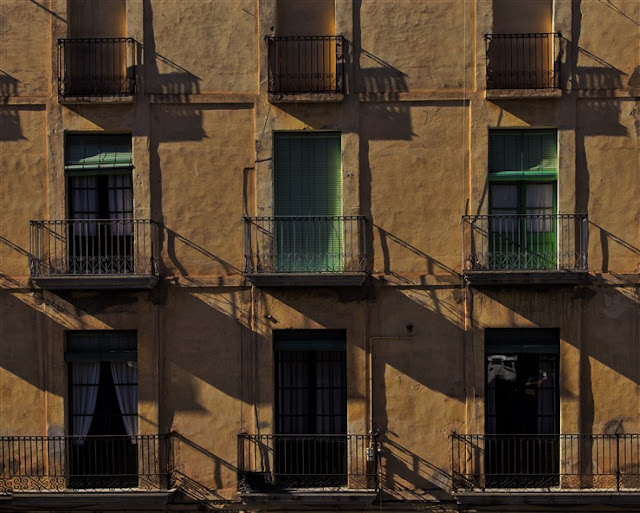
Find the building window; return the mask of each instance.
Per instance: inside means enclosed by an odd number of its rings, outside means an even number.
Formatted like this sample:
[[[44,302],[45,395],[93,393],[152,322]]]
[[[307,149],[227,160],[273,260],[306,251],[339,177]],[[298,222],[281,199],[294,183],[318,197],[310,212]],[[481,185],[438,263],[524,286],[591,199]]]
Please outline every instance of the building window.
[[[300,93],[342,93],[344,89],[344,39],[335,34],[335,0],[314,0],[310,1],[290,0],[277,0],[277,19],[275,35],[267,37],[269,69],[268,92],[277,94]]]
[[[275,216],[274,239],[276,267],[279,272],[340,272],[344,265],[343,243],[344,223],[342,216],[341,143],[340,133],[332,132],[276,132],[274,136],[274,212]]]
[[[287,481],[287,487],[343,486],[347,484],[347,450],[346,335],[343,330],[284,330],[274,332],[274,339],[276,370],[275,383],[275,426],[277,435],[294,435],[280,437],[276,440],[274,460],[275,473]]]
[[[131,135],[81,134],[69,134],[66,139],[65,156],[65,174],[67,178],[67,187],[69,222],[68,243],[70,274],[118,274],[131,272],[133,265],[133,199]]]
[[[559,334],[558,329],[487,329],[485,333],[486,377],[485,421],[486,443],[486,488],[525,487],[536,487],[556,485],[559,468],[559,388],[558,384]],[[522,479],[518,483],[513,479]]]
[[[489,136],[489,177],[490,233],[489,248],[491,257],[489,263],[490,268],[523,270],[550,269],[557,267],[556,215],[557,211],[557,143],[555,130],[491,130]]]
[[[138,432],[137,353],[136,333],[132,331],[73,331],[67,333],[67,351],[65,357],[68,363],[69,389],[69,426],[72,437],[70,448],[70,488],[137,487],[137,436]]]

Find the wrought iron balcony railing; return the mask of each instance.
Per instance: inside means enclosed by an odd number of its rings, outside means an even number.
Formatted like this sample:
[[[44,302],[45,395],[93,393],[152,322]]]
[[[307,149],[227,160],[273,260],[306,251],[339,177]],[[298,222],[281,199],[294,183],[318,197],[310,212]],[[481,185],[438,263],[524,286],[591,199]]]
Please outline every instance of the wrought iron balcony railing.
[[[87,436],[0,436],[0,495],[23,491],[62,492],[76,490],[88,491],[95,490],[106,491],[165,490],[172,487],[172,474],[171,435]]]
[[[573,271],[588,271],[588,225],[587,214],[510,214],[508,215],[483,215],[463,216],[463,268],[467,271],[550,271],[554,270]]]
[[[276,94],[317,93],[344,93],[344,61],[345,45],[343,36],[288,36],[284,37],[268,36],[266,39],[268,46],[268,92]]]
[[[117,97],[133,95],[135,91],[135,41],[131,38],[80,38],[76,39],[58,39],[58,84],[60,97]]]
[[[259,435],[240,434],[238,438],[238,489],[243,493],[260,493],[312,488],[321,488],[325,491],[356,490],[378,491],[378,448],[374,435]]]
[[[75,276],[158,276],[158,225],[149,219],[85,219],[83,220],[31,220],[31,253],[30,264],[31,276],[36,278]]]
[[[620,492],[640,490],[640,434],[550,435],[465,435],[452,434],[453,491],[479,491],[489,489],[503,489],[526,492],[553,491],[575,492],[584,491],[594,492],[611,491]]]
[[[529,34],[485,34],[487,64],[486,65],[487,89],[558,89],[560,85],[559,63],[557,59],[560,37],[560,33],[533,33]]]
[[[361,216],[280,216],[276,217],[244,217],[245,273],[361,273],[365,271],[366,256],[365,251],[365,218]]]

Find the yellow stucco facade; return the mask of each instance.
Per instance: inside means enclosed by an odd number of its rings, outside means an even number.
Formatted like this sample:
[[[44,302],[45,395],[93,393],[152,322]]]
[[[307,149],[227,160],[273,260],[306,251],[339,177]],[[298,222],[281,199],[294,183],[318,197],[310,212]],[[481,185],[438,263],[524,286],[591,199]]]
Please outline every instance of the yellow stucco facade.
[[[503,499],[472,501],[483,493],[451,489],[461,463],[452,449],[452,434],[485,434],[487,334],[496,329],[554,329],[558,335],[557,418],[560,434],[620,436],[640,434],[640,5],[637,1],[423,0],[0,0],[0,444],[18,436],[52,437],[70,435],[68,332],[88,330],[135,330],[137,346],[137,411],[140,435],[173,433],[170,458],[175,488],[164,502],[132,492],[98,491],[123,502],[110,506],[109,497],[94,510],[197,511],[199,507],[232,510],[307,508],[304,497],[287,502],[276,494],[257,500],[238,493],[238,434],[276,434],[276,332],[283,330],[343,330],[346,335],[346,434],[375,434],[379,491],[356,504],[340,503],[340,491],[313,500],[317,510],[500,510]],[[71,218],[65,143],[70,134],[129,134],[131,138],[133,217],[158,223],[158,282],[143,291],[102,284],[94,287],[37,285],[30,264],[35,252],[29,221]],[[344,286],[339,280],[300,285],[275,272],[268,287],[248,275],[245,217],[276,216],[274,133],[339,132],[342,216],[364,216],[365,228],[358,234],[366,253],[361,283]],[[552,130],[557,134],[557,171],[553,204],[558,214],[586,214],[588,263],[576,273],[561,268],[515,273],[496,268],[488,281],[472,280],[461,217],[491,214],[490,139],[497,129]],[[58,38],[133,38],[135,47],[135,92],[122,98],[63,98],[57,93],[62,66]],[[306,36],[343,36],[344,90],[325,93],[271,95],[266,36]],[[486,33],[560,33],[553,57],[559,76],[557,87],[488,89]],[[640,509],[640,439],[633,438],[624,470],[638,484],[602,494],[586,490],[566,512],[588,507],[611,508],[620,495]],[[6,484],[0,487],[0,510],[73,508],[73,496],[67,506],[51,493],[36,500]],[[10,456],[2,455],[0,479],[10,480]],[[548,487],[541,491],[542,503],[563,493]]]

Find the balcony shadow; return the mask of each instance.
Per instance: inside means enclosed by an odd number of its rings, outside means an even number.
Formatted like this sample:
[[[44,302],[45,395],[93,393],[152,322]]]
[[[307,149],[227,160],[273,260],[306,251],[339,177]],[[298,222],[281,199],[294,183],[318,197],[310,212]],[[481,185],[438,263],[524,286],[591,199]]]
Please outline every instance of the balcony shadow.
[[[610,247],[616,244],[617,248],[617,252],[621,250],[628,253],[629,261],[635,260],[640,262],[640,248],[634,246],[630,243],[626,241],[597,224],[589,221],[589,225],[598,232],[601,247],[602,259],[602,263],[600,271],[603,273],[609,273],[610,271],[609,267]]]
[[[62,17],[43,5],[43,4],[42,0],[41,1],[35,0],[30,0],[28,1],[45,11],[55,18],[64,23],[68,22],[67,21],[67,20]]]
[[[182,264],[178,255],[184,248],[188,248],[194,251],[206,259],[222,267],[224,274],[229,275],[238,275],[242,274],[242,270],[217,256],[205,248],[193,241],[179,234],[173,230],[165,226],[163,230],[166,234],[167,246],[167,254],[172,264],[180,273],[184,277],[190,277],[188,269]],[[160,261],[161,269],[165,271],[164,274],[167,274],[168,267],[162,260],[160,256]],[[192,283],[198,284],[197,279],[191,278]]]
[[[18,95],[18,90],[20,81],[0,69],[0,97],[4,101],[0,106],[0,141],[14,141],[27,139],[23,135],[20,121],[20,110],[15,106],[7,105],[9,97],[14,97]],[[29,108],[33,109],[34,106],[22,106],[21,109]],[[41,109],[45,109],[43,105]]]
[[[228,502],[217,490],[228,487],[230,483],[224,483],[222,477],[223,470],[235,477],[237,473],[237,468],[228,462],[180,433],[172,431],[174,465],[173,475],[178,493],[187,501],[199,503],[204,506],[211,505],[221,501]],[[184,465],[185,459],[193,466],[197,466],[199,472],[190,472]],[[198,476],[197,480],[191,476]],[[190,473],[185,475],[185,471]]]
[[[427,460],[410,451],[393,440],[393,433],[381,434],[379,440],[383,446],[380,490],[384,499],[434,502],[433,501],[445,502],[454,500],[450,492],[452,479],[451,474]]]

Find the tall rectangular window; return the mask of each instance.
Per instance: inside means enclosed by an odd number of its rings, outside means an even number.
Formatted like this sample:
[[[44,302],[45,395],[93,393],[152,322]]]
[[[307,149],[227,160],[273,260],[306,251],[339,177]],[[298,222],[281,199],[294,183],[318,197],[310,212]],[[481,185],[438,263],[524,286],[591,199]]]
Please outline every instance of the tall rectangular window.
[[[344,266],[343,245],[344,222],[342,217],[341,142],[340,132],[275,132],[274,137],[274,211],[275,217],[274,238],[276,265],[279,272],[340,272]]]
[[[557,262],[557,218],[557,136],[555,130],[526,130],[496,129],[489,132],[489,162],[490,248],[489,266],[494,269],[539,270],[556,268]]]
[[[487,487],[537,487],[557,485],[559,466],[559,444],[557,435],[559,431],[559,333],[557,329],[486,329],[485,334],[486,378],[486,398],[485,402],[486,464]]]
[[[128,487],[137,485],[138,386],[136,333],[132,331],[72,331],[67,333],[67,350],[65,356],[68,365],[69,387],[69,426],[72,437],[70,448],[70,488]]]
[[[70,274],[118,274],[130,272],[132,268],[133,220],[132,150],[131,135],[90,134],[69,134],[66,139],[65,154],[65,174],[67,181],[69,224],[68,243]]]
[[[276,433],[281,436],[276,440],[274,462],[276,474],[288,482],[289,487],[307,486],[308,487],[346,485],[347,467],[347,407],[346,384],[346,339],[344,330],[283,330],[274,332],[274,342],[276,369],[275,384],[276,388],[275,421]]]

